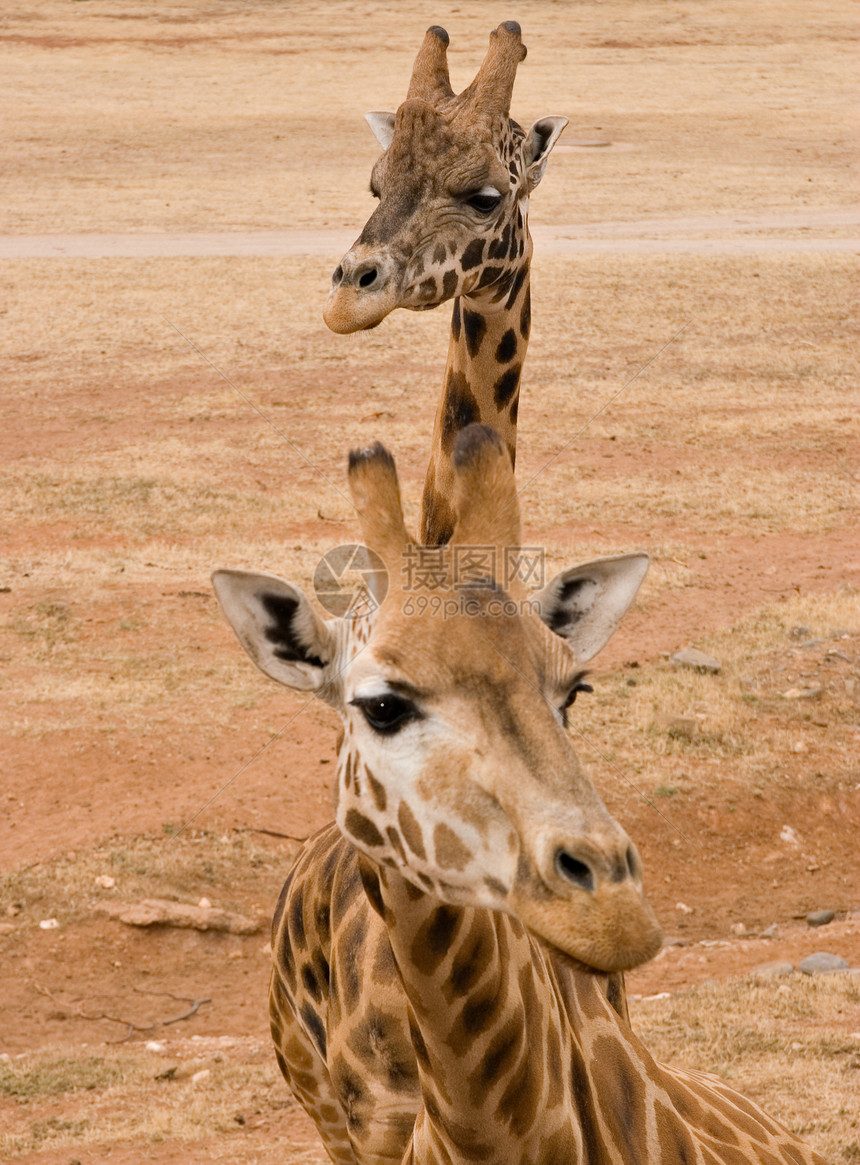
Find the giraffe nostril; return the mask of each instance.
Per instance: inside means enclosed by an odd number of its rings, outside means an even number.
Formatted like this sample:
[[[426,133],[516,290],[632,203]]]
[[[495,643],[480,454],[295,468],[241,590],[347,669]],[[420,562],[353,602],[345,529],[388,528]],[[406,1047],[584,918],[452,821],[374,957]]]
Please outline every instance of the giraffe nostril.
[[[364,289],[371,287],[376,281],[378,273],[375,267],[361,275],[358,282],[360,287]]]
[[[343,267],[339,264],[333,272],[332,281],[335,286],[342,282],[344,274]]]
[[[632,844],[628,846],[626,853],[626,861],[627,869],[631,878],[635,880],[640,876],[640,865],[637,851]]]
[[[591,870],[588,865],[576,858],[566,850],[559,849],[556,854],[555,862],[557,870],[565,880],[589,892],[594,890],[594,878]]]

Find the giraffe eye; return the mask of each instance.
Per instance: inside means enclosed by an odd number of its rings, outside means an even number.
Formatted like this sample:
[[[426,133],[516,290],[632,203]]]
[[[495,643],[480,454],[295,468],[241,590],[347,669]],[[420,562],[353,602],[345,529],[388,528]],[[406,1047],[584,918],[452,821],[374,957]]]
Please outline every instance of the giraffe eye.
[[[470,207],[483,215],[489,214],[499,206],[502,196],[496,191],[489,188],[484,188],[467,196],[467,202]]]
[[[357,697],[351,701],[362,713],[369,726],[377,733],[383,735],[393,735],[411,721],[421,718],[421,713],[415,704],[401,696],[391,693],[370,697]]]

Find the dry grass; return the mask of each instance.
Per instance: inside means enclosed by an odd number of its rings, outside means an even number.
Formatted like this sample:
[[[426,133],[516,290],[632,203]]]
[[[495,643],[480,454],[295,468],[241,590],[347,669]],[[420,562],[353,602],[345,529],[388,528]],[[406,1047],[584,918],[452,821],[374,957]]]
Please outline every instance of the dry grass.
[[[392,26],[389,6],[371,2],[346,7],[337,0],[310,0],[282,9],[260,0],[241,6],[217,0],[203,10],[192,0],[160,4],[157,19],[148,6],[128,6],[120,13],[106,0],[71,5],[53,1],[3,6],[4,94],[17,113],[0,155],[5,229],[19,231],[236,228],[360,224],[371,203],[365,186],[376,148],[360,114],[398,105],[428,16],[424,3],[405,0]],[[853,45],[844,7],[831,0],[805,4],[786,25],[784,5],[774,0],[751,6],[738,0],[698,7],[619,0],[563,7],[545,0],[520,0],[517,12],[530,53],[518,76],[515,114],[524,120],[560,111],[573,119],[567,139],[603,137],[633,149],[558,155],[555,181],[539,194],[546,222],[694,213],[845,204],[852,198],[844,169],[852,129]],[[438,4],[432,15],[450,30],[453,80],[461,86],[472,78],[500,12],[490,0]]]
[[[169,1049],[159,1053],[144,1051],[141,1046],[99,1050],[98,1054],[87,1054],[72,1048],[14,1058],[0,1064],[0,1098],[7,1098],[0,1150],[7,1161],[41,1150],[67,1150],[71,1156],[97,1148],[103,1152],[130,1142],[149,1149],[170,1140],[188,1150],[198,1144],[229,1137],[238,1152],[232,1160],[246,1160],[241,1131],[273,1119],[292,1106],[268,1049],[245,1039],[173,1040]],[[292,1147],[273,1131],[267,1149],[287,1155]],[[323,1161],[320,1153],[285,1158],[296,1163]]]
[[[332,518],[329,545],[351,529],[351,510],[342,487],[345,450],[382,432],[398,457],[413,521],[430,433],[446,317],[393,317],[381,332],[345,341],[326,333],[304,289],[326,286],[326,263],[298,262],[293,293],[270,260],[208,261],[198,263],[105,261],[94,264],[97,290],[82,290],[76,264],[15,263],[16,320],[7,335],[14,406],[38,396],[44,426],[58,441],[39,455],[15,460],[4,475],[2,532],[17,544],[55,530],[61,549],[39,563],[15,554],[6,570],[64,580],[93,543],[109,544],[96,578],[114,575],[122,560],[140,572],[141,559],[164,562],[166,536],[178,575],[193,570],[202,585],[212,564],[262,552],[259,538]],[[857,357],[847,346],[845,307],[851,298],[852,270],[848,261],[829,259],[826,296],[821,294],[818,256],[776,260],[624,259],[537,262],[546,271],[526,381],[520,460],[530,538],[545,536],[546,527],[572,521],[613,527],[615,550],[653,533],[653,526],[679,520],[693,550],[703,534],[762,536],[783,529],[816,533],[846,524],[857,507]],[[48,293],[62,293],[67,317],[43,322],[44,336],[31,334]],[[765,268],[759,318],[736,330],[751,311],[751,269]],[[693,325],[617,397],[618,391],[692,314]],[[232,388],[159,317],[171,316],[236,387]],[[308,575],[323,544],[317,528],[299,570]],[[221,289],[226,281],[236,293],[226,313]],[[191,543],[197,554],[176,562],[177,549]],[[342,409],[343,394],[355,392],[359,408]],[[110,375],[92,379],[107,356]],[[254,314],[241,306],[254,290]],[[27,349],[17,352],[26,327]]]
[[[395,316],[378,332],[346,340],[325,332],[307,287],[325,285],[327,263],[303,259],[285,281],[282,266],[268,260],[93,262],[84,281],[75,262],[13,264],[8,403],[18,417],[37,399],[45,439],[34,429],[35,451],[10,461],[3,476],[1,531],[9,546],[0,583],[13,586],[0,647],[32,675],[8,716],[14,730],[32,732],[117,716],[141,729],[180,692],[230,690],[240,708],[259,700],[264,689],[221,634],[219,656],[205,665],[175,652],[166,616],[143,610],[138,594],[154,585],[177,592],[209,593],[209,571],[218,564],[270,569],[306,585],[325,550],[355,535],[351,510],[342,492],[345,449],[382,433],[398,457],[411,519],[415,521],[447,318]],[[704,535],[760,536],[785,529],[817,533],[846,524],[856,511],[856,466],[847,452],[860,424],[850,401],[856,357],[846,351],[843,314],[851,293],[850,266],[833,260],[822,295],[817,256],[786,261],[631,258],[570,264],[539,257],[537,294],[543,299],[529,363],[520,457],[529,542],[546,546],[551,570],[580,558],[646,546],[655,561],[642,601],[687,586]],[[696,324],[619,396],[609,399],[668,336],[695,299]],[[202,633],[220,633],[214,603],[191,597],[186,603]],[[172,316],[237,387],[231,387],[160,318]],[[816,343],[813,380],[806,348],[783,343],[804,330]],[[562,456],[543,468],[606,402],[609,407]],[[766,276],[759,301],[750,300],[753,268]],[[222,724],[219,704],[209,701],[207,715]],[[358,406],[343,409],[343,391],[355,394]],[[703,375],[708,374],[707,408],[700,407]],[[258,405],[280,432],[260,417],[243,396]],[[48,296],[65,306],[43,313]],[[720,549],[708,548],[718,575]],[[568,523],[580,530],[573,551]]]
[[[6,1117],[0,1147],[8,1160],[40,1149],[103,1150],[133,1140],[142,1148],[173,1140],[189,1152],[213,1139],[229,1137],[237,1160],[245,1160],[240,1129],[277,1120],[277,1113],[291,1105],[265,1048],[245,1039],[174,1040],[162,1053],[145,1052],[139,1045],[94,1051],[62,1049],[0,1061],[0,1101]],[[860,994],[855,976],[841,975],[812,979],[797,974],[784,981],[745,979],[705,985],[665,998],[632,1001],[634,1027],[657,1058],[665,1063],[715,1072],[805,1138],[833,1163],[856,1161],[860,1149],[860,1128],[856,1106],[856,1077],[860,1064],[860,1032],[856,1029]],[[297,1152],[274,1128],[266,1130],[264,1160],[323,1161],[318,1151]],[[209,1075],[194,1082],[193,1075],[207,1069]]]
[[[100,612],[98,640],[92,641],[94,613],[99,611],[99,600],[110,600],[110,595],[89,592],[83,600],[71,595],[66,603],[47,600],[19,603],[15,614],[0,627],[0,641],[21,668],[31,671],[26,699],[16,697],[6,727],[12,733],[41,734],[58,728],[103,730],[111,724],[136,733],[158,732],[157,724],[174,721],[176,701],[200,700],[195,715],[197,725],[223,729],[235,708],[252,708],[269,692],[257,674],[248,669],[241,657],[223,651],[217,659],[201,659],[200,650],[176,652],[171,641],[171,614],[115,605],[108,620]],[[198,641],[209,626],[221,627],[212,597],[200,591],[180,600],[193,617]],[[0,681],[0,692],[12,697],[11,686]],[[80,566],[80,577],[86,578],[86,567]]]
[[[307,585],[320,555],[355,532],[342,481],[346,449],[381,435],[396,454],[414,525],[447,338],[447,313],[393,316],[377,332],[334,338],[319,318],[335,255],[312,259],[17,261],[4,266],[0,603],[0,702],[18,744],[45,748],[45,781],[77,761],[50,734],[67,729],[90,741],[130,733],[152,753],[139,771],[134,747],[103,755],[166,803],[185,778],[184,742],[201,724],[214,756],[249,708],[269,710],[272,695],[237,650],[209,595],[208,573],[218,564],[270,569]],[[534,270],[535,322],[525,380],[518,473],[526,488],[527,540],[546,546],[551,566],[643,546],[655,561],[639,606],[646,619],[701,580],[701,558],[718,581],[730,547],[803,532],[814,546],[856,523],[860,425],[857,346],[851,344],[854,260],[833,255],[555,257],[537,252]],[[320,0],[290,6],[173,0],[162,5],[6,4],[0,19],[0,90],[17,116],[0,147],[1,230],[23,232],[358,228],[373,205],[365,186],[376,150],[360,113],[398,104],[427,18],[426,6],[407,0],[392,28],[389,6]],[[604,137],[624,148],[557,151],[532,208],[535,223],[815,210],[846,206],[853,32],[836,0],[810,2],[786,24],[784,3],[727,1],[699,7],[614,0],[573,6],[522,0],[518,12],[530,54],[518,78],[514,112],[524,120],[552,111],[572,116],[566,139]],[[597,681],[596,696],[577,705],[576,725],[603,755],[584,750],[603,787],[627,793],[620,770],[666,807],[710,782],[720,797],[767,795],[801,754],[810,773],[854,773],[858,706],[844,670],[787,638],[801,622],[817,637],[860,628],[856,593],[847,591],[772,606],[696,640],[724,660],[719,678],[675,672],[660,660]],[[54,1047],[0,1064],[0,1156],[163,1146],[188,1159],[323,1161],[282,1134],[277,1120],[285,1095],[265,1048],[177,1041],[168,1057],[122,1048]],[[853,1106],[856,1002],[843,978],[770,987],[736,982],[637,1007],[637,1023],[661,1058],[720,1071],[840,1162],[860,1159]],[[12,874],[1,888],[27,938],[46,911],[85,929],[107,872],[125,897],[157,894],[193,900],[215,888],[226,906],[270,908],[285,859],[242,838],[200,834],[112,840]],[[451,32],[454,82],[471,77],[499,12],[488,0],[433,11]],[[817,702],[787,700],[787,686],[827,675]],[[666,730],[659,713],[695,721],[689,736]],[[94,790],[66,786],[70,815]],[[176,1063],[174,1082],[153,1078]],[[257,1142],[241,1137],[260,1120]]]
[[[860,1117],[856,1106],[858,1072],[860,1068],[860,987],[857,976],[844,974],[813,978],[796,973],[786,980],[740,979],[718,984],[708,984],[664,998],[633,1001],[631,1007],[634,1028],[658,1060],[677,1066],[712,1072],[755,1101],[814,1146],[832,1165],[860,1160]]]
[[[266,918],[277,898],[290,858],[284,847],[264,846],[247,834],[216,835],[192,829],[179,833],[179,823],[164,825],[163,836],[114,839],[90,849],[77,851],[45,863],[36,863],[0,877],[0,916],[15,916],[17,926],[35,927],[47,915],[56,917],[63,926],[75,924],[92,916],[99,903],[157,897],[193,903],[216,892],[220,908],[255,914],[265,902]],[[99,886],[97,878],[108,875],[116,884],[109,888]]]
[[[860,722],[860,699],[855,668],[848,662],[860,641],[860,596],[848,587],[839,593],[798,597],[769,607],[729,629],[703,637],[694,645],[717,658],[723,667],[718,677],[673,667],[669,660],[637,665],[636,669],[597,679],[595,698],[576,706],[575,735],[591,749],[596,741],[613,741],[611,749],[604,745],[592,761],[600,781],[619,788],[619,772],[652,774],[649,792],[665,797],[689,792],[701,782],[690,775],[705,765],[717,767],[719,788],[765,796],[768,788],[784,779],[785,757],[803,752],[806,768],[850,778]],[[801,640],[792,638],[794,628],[807,628]],[[805,689],[814,694],[809,698],[797,698]]]

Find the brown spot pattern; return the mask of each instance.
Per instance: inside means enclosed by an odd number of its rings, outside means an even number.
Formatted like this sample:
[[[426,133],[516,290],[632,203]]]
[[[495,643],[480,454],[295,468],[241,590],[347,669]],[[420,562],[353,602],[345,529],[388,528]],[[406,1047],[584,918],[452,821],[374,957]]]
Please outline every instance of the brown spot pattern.
[[[365,773],[377,808],[380,812],[385,810],[387,803],[387,795],[384,786],[377,780],[372,772],[369,768],[365,768]]]
[[[446,823],[441,822],[434,828],[433,839],[436,863],[445,868],[453,868],[459,871],[464,870],[472,859],[472,854],[470,850],[456,833]]]
[[[359,842],[373,848],[377,848],[383,845],[383,837],[372,821],[355,809],[351,808],[347,812],[345,820],[345,827],[350,836]]]
[[[451,370],[448,379],[442,428],[442,446],[445,453],[450,455],[457,434],[468,425],[480,420],[480,413],[478,403],[462,374]]]
[[[405,801],[401,801],[398,810],[398,820],[402,834],[408,846],[419,859],[426,860],[426,852],[424,844],[422,830],[411,808]]]
[[[493,392],[495,404],[500,410],[507,406],[512,399],[519,386],[521,371],[520,363],[514,365],[501,375],[495,383]]]
[[[463,327],[466,339],[466,343],[469,354],[474,358],[479,351],[487,329],[487,324],[483,315],[478,312],[463,309]]]

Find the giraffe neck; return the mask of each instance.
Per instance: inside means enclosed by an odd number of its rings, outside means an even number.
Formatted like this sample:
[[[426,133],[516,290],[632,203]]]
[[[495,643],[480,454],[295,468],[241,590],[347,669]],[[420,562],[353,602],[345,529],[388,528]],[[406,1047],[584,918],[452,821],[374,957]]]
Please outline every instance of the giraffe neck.
[[[363,861],[361,874],[370,900],[384,920],[408,1006],[410,1033],[416,1057],[422,1102],[406,1162],[448,1161],[451,1165],[471,1165],[476,1161],[563,1160],[573,1165],[590,1161],[578,1124],[569,1122],[560,1102],[562,1066],[569,1058],[558,994],[547,991],[548,961],[533,957],[534,949],[520,923],[501,913],[450,906],[410,885],[398,872]]]
[[[421,535],[424,545],[440,545],[450,540],[455,516],[450,503],[454,478],[452,455],[457,433],[470,423],[481,422],[495,429],[506,444],[513,464],[515,460],[520,376],[527,349],[531,320],[529,271],[532,245],[523,219],[522,255],[519,264],[507,271],[504,277],[486,290],[455,299],[443,389],[437,411],[422,504]]]
[[[520,1161],[564,1162],[568,1165],[617,1165],[637,1160],[673,1165],[824,1165],[823,1158],[727,1085],[704,1074],[659,1065],[629,1027],[613,994],[617,977],[596,973],[533,940],[515,918],[499,912],[453,907],[413,886],[394,870],[359,857],[362,879],[371,905],[382,918],[405,997],[422,1101],[403,1165],[442,1161],[455,1165]]]

